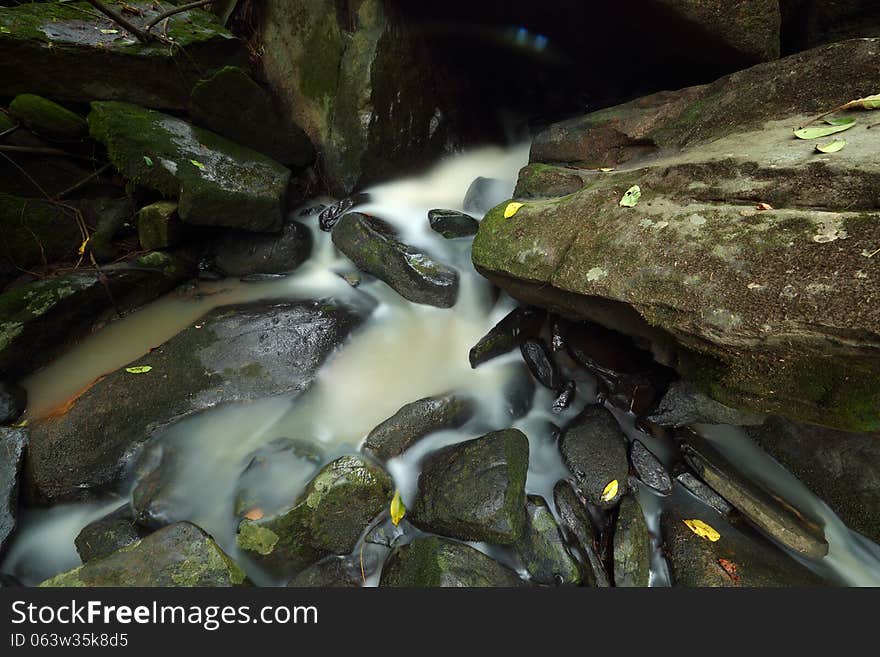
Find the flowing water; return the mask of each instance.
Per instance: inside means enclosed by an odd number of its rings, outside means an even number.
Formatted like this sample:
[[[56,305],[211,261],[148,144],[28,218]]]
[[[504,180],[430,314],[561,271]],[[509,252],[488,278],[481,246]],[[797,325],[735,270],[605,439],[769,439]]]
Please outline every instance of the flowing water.
[[[478,413],[460,430],[433,433],[387,466],[408,507],[413,501],[421,460],[432,450],[508,426],[517,426],[529,437],[531,455],[526,490],[544,497],[553,508],[553,485],[568,475],[556,445],[556,430],[588,404],[597,402],[597,383],[588,377],[578,382],[576,402],[561,414],[551,413],[552,393],[538,386],[529,413],[517,418],[508,393],[524,367],[518,353],[495,359],[473,370],[468,363],[468,350],[515,305],[504,296],[496,300],[488,283],[470,265],[470,239],[445,240],[429,229],[426,214],[432,208],[460,209],[467,186],[479,175],[504,180],[512,193],[519,168],[527,162],[528,144],[509,149],[483,149],[449,158],[425,174],[372,188],[369,203],[360,208],[393,224],[405,241],[460,269],[460,298],[452,311],[408,303],[382,282],[370,279],[354,289],[338,275],[354,269],[317,227],[316,211],[299,218],[312,229],[316,243],[311,259],[290,276],[261,282],[221,281],[178,290],[90,336],[54,363],[23,381],[29,393],[28,418],[39,418],[64,405],[101,376],[135,360],[188,326],[199,326],[200,318],[215,307],[263,299],[308,299],[332,297],[344,303],[375,308],[363,326],[326,361],[309,391],[295,398],[282,396],[223,406],[186,418],[155,439],[174,446],[181,459],[172,487],[186,518],[208,530],[228,552],[241,562],[257,584],[279,584],[251,564],[236,550],[234,504],[236,483],[249,454],[278,437],[307,438],[322,449],[324,463],[344,453],[355,453],[366,433],[409,401],[454,390],[470,393],[478,402]],[[837,581],[852,584],[880,583],[880,548],[846,529],[830,510],[760,450],[729,428],[703,427],[703,432],[755,478],[766,483],[794,504],[823,518],[832,552],[822,563],[809,565]],[[31,585],[80,563],[72,543],[81,528],[119,505],[119,498],[93,503],[26,510],[2,568]],[[651,585],[669,585],[669,576],[660,549],[659,519],[664,500],[642,485],[637,492],[653,539]],[[289,497],[302,490],[319,465],[303,458],[279,474],[270,474],[260,485]],[[637,429],[632,415],[612,409],[627,435],[652,445],[661,461],[671,462],[673,447],[648,438]],[[514,554],[496,546],[474,545],[522,572]],[[380,561],[388,549],[371,545],[366,558]],[[124,499],[129,493],[130,481],[118,492]],[[375,572],[366,583],[377,584]]]

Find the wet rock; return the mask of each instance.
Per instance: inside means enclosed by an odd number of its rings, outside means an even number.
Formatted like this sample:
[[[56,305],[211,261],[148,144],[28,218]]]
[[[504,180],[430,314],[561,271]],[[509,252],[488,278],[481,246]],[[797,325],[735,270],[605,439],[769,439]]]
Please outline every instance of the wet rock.
[[[421,529],[464,540],[509,544],[516,543],[524,533],[526,522],[524,485],[528,468],[529,445],[526,436],[516,429],[507,429],[443,448],[429,455],[424,461],[418,483],[418,493],[409,517],[410,522]]]
[[[688,462],[700,478],[719,493],[756,526],[790,549],[806,557],[820,559],[828,553],[828,545],[820,524],[806,517],[783,500],[741,473],[705,439],[693,432],[687,432],[683,437],[682,450]]]
[[[574,381],[567,381],[554,401],[551,410],[555,413],[559,413],[569,407],[576,394],[576,385]]]
[[[641,507],[634,495],[630,494],[622,499],[614,531],[613,545],[614,575],[614,584],[618,587],[645,587],[649,586],[650,570],[650,557],[651,545],[648,530]]]
[[[180,243],[182,228],[178,214],[178,203],[170,201],[160,201],[144,207],[139,210],[137,216],[138,238],[142,248],[148,250],[165,249]]]
[[[566,465],[575,477],[579,489],[590,504],[600,508],[609,508],[615,506],[626,492],[629,467],[626,439],[613,415],[602,406],[589,406],[565,428],[559,444],[559,448]]]
[[[11,575],[0,573],[0,588],[19,588],[24,585],[15,577]]]
[[[385,587],[424,588],[449,587],[517,587],[525,585],[516,573],[469,545],[438,537],[424,537],[415,540],[409,544],[396,549],[391,555],[383,568],[380,585]]]
[[[679,587],[781,587],[813,586],[823,584],[820,579],[781,550],[746,527],[734,527],[712,509],[679,490],[677,486],[661,517],[661,528],[664,544],[664,551],[673,585]],[[700,520],[720,534],[718,540],[714,541],[698,536],[685,524],[684,520]]]
[[[361,587],[363,583],[362,576],[357,565],[351,562],[350,558],[338,556],[328,556],[303,570],[290,581],[286,586],[296,588],[350,588]]]
[[[0,194],[6,194],[33,199],[45,200],[46,196],[54,197],[81,181],[93,172],[92,168],[86,168],[86,160],[62,155],[50,155],[38,152],[19,152],[15,153],[13,161],[0,157]],[[18,125],[14,131],[5,135],[2,139],[4,145],[32,148],[57,148],[58,144],[39,137],[12,119],[6,114],[0,111],[0,134]],[[91,148],[88,144],[64,144],[66,149],[82,154],[88,153]]]
[[[512,217],[505,218],[503,203],[485,215],[471,253],[477,270],[521,302],[543,305],[572,318],[590,319],[648,340],[654,353],[665,353],[682,377],[725,405],[855,432],[880,430],[880,356],[875,348],[880,335],[880,312],[865,311],[861,300],[876,294],[878,279],[867,274],[864,252],[872,253],[880,239],[874,189],[880,167],[870,130],[850,131],[845,159],[816,158],[814,144],[791,139],[791,128],[854,97],[872,93],[878,82],[871,69],[880,40],[856,39],[825,46],[728,75],[710,84],[644,98],[550,127],[532,143],[532,162],[571,162],[580,167],[627,165],[593,178],[590,187],[568,197],[528,202]],[[643,191],[640,203],[631,209],[618,205],[625,191],[637,183]],[[619,148],[610,148],[603,135],[617,135]],[[754,210],[762,202],[773,207],[769,211]]]
[[[574,193],[578,191],[585,186],[586,182],[575,170],[538,163],[534,163],[529,165],[521,171],[514,194],[515,198],[525,199],[559,197]]]
[[[588,511],[572,486],[567,481],[560,481],[555,485],[553,493],[555,505],[563,528],[570,540],[583,555],[584,573],[584,582],[587,586],[596,587],[607,587],[612,586],[605,566],[598,553],[599,541],[598,533]]]
[[[303,130],[280,112],[269,92],[254,81],[241,67],[226,66],[194,86],[190,100],[190,115],[194,123],[263,154],[286,165],[303,167],[314,161],[315,151],[309,139]]]
[[[469,359],[472,369],[483,363],[517,348],[524,340],[535,337],[539,334],[546,318],[546,312],[540,309],[529,307],[518,307],[509,313],[490,330],[469,352]]]
[[[330,232],[343,215],[355,206],[369,202],[370,198],[368,194],[364,193],[359,193],[343,199],[321,210],[318,217],[320,229],[326,232]]]
[[[216,309],[200,320],[199,329],[191,326],[129,366],[152,366],[148,373],[135,376],[121,369],[107,375],[78,397],[66,414],[31,423],[32,437],[29,460],[30,496],[45,500],[77,499],[114,485],[120,472],[120,459],[160,430],[185,416],[222,404],[284,394],[298,394],[307,388],[324,360],[363,319],[349,308],[324,300],[320,302],[264,302]]]
[[[246,584],[246,575],[216,543],[211,537],[198,527],[188,522],[180,522],[162,529],[127,547],[121,549],[105,557],[95,559],[75,569],[58,575],[39,585],[43,587],[222,587],[240,586]]]
[[[471,183],[466,192],[462,206],[466,212],[472,212],[481,215],[508,198],[510,191],[509,184],[497,179],[482,177],[478,177]]]
[[[242,42],[234,38],[211,13],[198,10],[177,14],[169,18],[164,31],[177,44],[173,49],[158,41],[143,45],[113,22],[83,3],[28,3],[0,11],[0,91],[5,97],[21,93],[38,93],[55,99],[87,102],[97,99],[122,100],[154,107],[186,109],[190,91],[199,78],[226,64],[246,64],[247,58]],[[127,15],[128,19],[141,26],[171,6],[167,3],[135,1],[131,3],[142,15]],[[178,48],[187,54],[180,58]]]
[[[181,463],[179,453],[173,446],[160,441],[148,446],[139,457],[134,468],[134,484],[131,496],[131,511],[139,526],[154,530],[191,517],[191,508],[188,500],[178,492],[174,485],[180,474]]]
[[[94,101],[88,119],[91,136],[106,146],[109,159],[120,172],[135,183],[178,201],[178,215],[187,224],[228,227],[252,231],[278,231],[282,225],[282,211],[291,171],[272,159],[211,132],[191,125],[181,119],[126,103],[107,101]]]
[[[635,374],[649,369],[653,361],[651,354],[636,346],[633,339],[622,333],[591,322],[569,322],[558,329],[565,347],[574,360],[593,373],[611,381],[623,374]]]
[[[750,436],[766,451],[827,504],[847,526],[880,544],[880,442],[876,434],[851,434],[815,426],[795,423],[779,418],[770,418],[763,425],[747,429]]]
[[[703,482],[698,479],[689,472],[684,472],[676,476],[676,481],[686,490],[706,505],[711,507],[720,514],[724,516],[731,516],[734,512],[733,507],[722,497],[715,491]]]
[[[479,227],[479,222],[471,216],[458,211],[442,209],[434,209],[429,211],[428,216],[430,226],[436,232],[442,235],[445,239],[450,239],[475,235]]]
[[[543,341],[535,338],[530,338],[521,343],[520,348],[522,356],[534,378],[544,386],[554,391],[558,391],[562,386],[561,378],[557,367],[553,360],[549,349]]]
[[[75,540],[76,549],[83,563],[107,556],[120,549],[131,545],[148,535],[149,531],[139,526],[134,522],[129,505],[125,504],[116,510],[97,520],[90,523],[80,531]]]
[[[405,405],[391,417],[380,424],[369,433],[362,447],[363,451],[383,461],[399,456],[419,440],[431,433],[445,429],[459,428],[472,417],[475,411],[475,404],[469,396],[453,393],[448,393],[440,396],[424,398]]]
[[[348,554],[353,550],[360,536],[375,517],[388,507],[392,499],[393,484],[388,474],[379,467],[356,456],[344,456],[325,466],[313,479],[290,509],[285,513],[256,520],[243,520],[238,529],[237,544],[251,558],[275,571],[290,574],[296,573],[325,556],[332,554]]]
[[[687,382],[679,381],[672,383],[660,402],[658,408],[646,419],[662,426],[677,428],[694,424],[724,424],[736,426],[760,425],[767,417],[761,414],[730,408],[716,401]]]
[[[526,569],[534,582],[547,585],[578,585],[582,580],[582,574],[580,565],[570,552],[566,546],[563,534],[545,500],[539,496],[528,496],[526,505],[528,517],[525,534],[517,545],[517,549]]]
[[[36,281],[0,294],[0,372],[11,378],[19,377],[51,360],[89,328],[101,313],[112,309],[123,312],[147,302],[167,291],[190,275],[190,265],[177,257],[160,253],[152,253],[119,263],[102,267],[100,275],[93,271],[84,271]]]
[[[521,363],[512,363],[506,366],[510,374],[505,377],[502,391],[506,410],[512,420],[521,418],[528,414],[533,406],[536,388],[534,380],[526,366]]]
[[[669,474],[661,462],[639,441],[634,440],[630,450],[630,461],[639,479],[644,483],[659,493],[667,496],[672,488],[672,482]]]
[[[88,125],[83,118],[51,100],[32,94],[22,94],[15,97],[9,106],[9,114],[23,125],[39,135],[54,140],[78,140],[88,136]]]
[[[293,272],[310,257],[312,249],[313,239],[310,230],[300,222],[293,221],[285,224],[280,233],[255,234],[242,231],[232,231],[223,236],[214,247],[214,264],[229,276],[244,276],[254,274],[278,274]]]
[[[125,234],[129,223],[135,215],[137,209],[132,196],[114,197],[80,198],[76,203],[88,225],[95,227],[91,234],[86,247],[98,262],[110,262],[117,259],[123,247],[113,242],[121,234]]]
[[[427,255],[399,241],[374,219],[359,213],[350,213],[343,216],[332,231],[332,242],[360,269],[382,280],[409,301],[444,308],[452,307],[458,298],[459,276],[455,269],[434,260]]]
[[[18,511],[19,487],[19,474],[28,440],[28,430],[0,427],[0,555],[2,555],[7,543],[15,528]]]
[[[6,425],[15,422],[25,410],[27,403],[27,391],[17,384],[0,381],[0,425]]]

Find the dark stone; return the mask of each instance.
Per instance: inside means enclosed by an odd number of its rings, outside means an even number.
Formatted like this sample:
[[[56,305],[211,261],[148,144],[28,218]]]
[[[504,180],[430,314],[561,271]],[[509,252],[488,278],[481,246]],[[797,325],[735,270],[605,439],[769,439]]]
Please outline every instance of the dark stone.
[[[466,212],[472,212],[481,215],[509,198],[510,190],[509,184],[497,179],[478,177],[471,184],[466,192],[462,206]]]
[[[589,406],[565,428],[559,444],[563,459],[575,478],[579,489],[591,505],[601,508],[614,507],[626,492],[629,467],[626,438],[613,415],[602,406]],[[617,491],[612,495],[605,493],[615,480],[617,484]]]
[[[580,565],[567,548],[563,534],[545,500],[539,496],[527,496],[527,512],[528,516],[525,534],[517,546],[518,552],[532,580],[537,583],[547,585],[578,585],[583,577]]]
[[[286,586],[296,588],[352,588],[361,587],[363,583],[362,576],[357,565],[352,563],[348,557],[331,555],[315,563],[303,570],[290,581]]]
[[[560,481],[555,485],[553,493],[555,505],[563,528],[570,541],[579,551],[583,555],[584,569],[584,583],[591,587],[607,587],[611,586],[607,570],[598,552],[599,542],[598,532],[588,511],[572,486],[567,481]]]
[[[522,356],[534,378],[544,386],[554,391],[558,391],[562,386],[561,378],[557,367],[553,360],[549,349],[541,339],[531,338],[521,343],[520,348]]]
[[[129,504],[125,504],[116,510],[97,520],[90,523],[80,531],[75,540],[76,549],[83,563],[99,558],[107,556],[120,549],[133,544],[148,535],[149,531],[137,525],[132,516]]]
[[[463,540],[510,544],[517,542],[523,534],[526,523],[525,500],[525,481],[528,468],[529,446],[527,437],[515,428],[491,433],[479,438],[448,446],[429,455],[424,461],[418,483],[418,493],[412,510],[408,517],[413,524],[422,529]]]
[[[505,379],[502,390],[507,412],[512,420],[521,418],[528,414],[534,404],[535,388],[535,382],[526,366],[521,363],[511,363],[507,367],[511,373]]]
[[[185,496],[178,494],[173,485],[178,476],[181,465],[178,452],[173,445],[160,441],[151,444],[141,453],[134,467],[134,484],[131,497],[131,510],[137,523],[145,528],[157,529],[191,517],[191,508]]]
[[[232,231],[225,234],[214,247],[214,264],[229,276],[244,276],[254,274],[279,274],[292,272],[308,259],[311,253],[313,240],[310,230],[300,222],[293,221],[286,224],[280,233],[251,233],[243,231]]]
[[[405,405],[391,417],[380,424],[369,433],[362,447],[363,451],[383,461],[400,455],[419,440],[431,433],[442,430],[461,427],[473,416],[475,409],[474,401],[469,397],[453,393],[448,393],[440,396],[424,398]]]
[[[276,395],[300,393],[308,387],[324,360],[363,319],[350,309],[325,300],[318,302],[266,302],[218,308],[200,320],[201,329],[189,327],[130,366],[150,365],[153,369],[146,374],[130,375],[124,368],[107,375],[80,396],[66,414],[32,423],[28,471],[30,497],[50,501],[78,499],[113,486],[118,480],[121,459],[160,430],[179,419],[221,404]]]
[[[0,588],[20,588],[24,585],[15,577],[11,575],[0,573]]]
[[[459,274],[455,269],[433,260],[427,255],[399,241],[376,220],[360,213],[348,213],[341,218],[331,233],[333,242],[359,269],[382,280],[409,301],[445,308],[452,307],[456,302],[459,284]]]
[[[730,408],[714,400],[707,395],[695,389],[692,384],[682,381],[673,382],[660,401],[657,409],[646,419],[662,426],[678,428],[695,424],[723,424],[737,426],[759,425],[766,419],[765,415]]]
[[[0,425],[10,424],[16,421],[24,411],[27,405],[27,391],[17,384],[0,381]]]
[[[221,587],[240,586],[247,583],[246,575],[216,543],[211,537],[198,527],[188,522],[180,522],[164,528],[148,536],[137,543],[117,551],[105,557],[96,559],[70,571],[58,575],[42,583],[42,587]]]
[[[590,322],[568,323],[564,335],[564,342],[571,356],[579,363],[590,371],[607,379],[615,379],[621,374],[633,374],[644,371],[652,366],[653,358],[650,353],[636,347],[632,339],[621,333]]]
[[[26,429],[20,428],[16,429],[0,427],[0,556],[2,556],[7,543],[15,528],[18,511],[19,489],[19,474],[28,440],[28,433]]]
[[[137,209],[131,195],[121,197],[108,197],[86,198],[77,200],[75,204],[80,210],[87,224],[94,227],[86,247],[98,262],[108,262],[116,260],[122,249],[113,242],[120,234],[125,232],[126,224],[132,220]],[[172,244],[176,235],[172,232],[172,238],[167,244]],[[143,247],[150,250],[155,247]]]
[[[413,588],[460,587],[517,587],[525,585],[516,573],[471,546],[439,537],[424,537],[415,540],[409,544],[396,549],[389,557],[383,569],[380,586]]]
[[[676,481],[687,491],[706,505],[711,507],[720,514],[724,516],[731,516],[734,512],[733,507],[722,497],[715,491],[703,482],[698,479],[689,472],[684,472],[676,476]]]
[[[321,230],[327,232],[331,231],[342,216],[354,207],[369,202],[370,198],[368,194],[364,193],[359,193],[349,197],[345,198],[321,210],[318,217]]]
[[[651,544],[647,525],[641,508],[636,498],[631,493],[622,499],[615,527],[613,540],[614,582],[616,587],[648,587],[650,578],[650,558]]]
[[[485,362],[509,352],[516,348],[525,340],[538,336],[546,318],[546,311],[531,307],[518,307],[509,313],[492,328],[469,352],[469,361],[473,369]]]
[[[672,488],[672,482],[669,474],[661,462],[640,441],[634,440],[630,450],[630,461],[639,479],[644,483],[662,495],[668,495]]]
[[[447,239],[471,236],[477,233],[479,226],[479,222],[471,216],[458,211],[442,209],[434,209],[429,211],[428,215],[429,223],[432,229]]]
[[[80,140],[88,136],[88,125],[83,118],[64,107],[48,99],[32,94],[27,93],[16,96],[9,106],[9,114],[19,122],[34,132],[42,136],[53,140],[70,141]]]

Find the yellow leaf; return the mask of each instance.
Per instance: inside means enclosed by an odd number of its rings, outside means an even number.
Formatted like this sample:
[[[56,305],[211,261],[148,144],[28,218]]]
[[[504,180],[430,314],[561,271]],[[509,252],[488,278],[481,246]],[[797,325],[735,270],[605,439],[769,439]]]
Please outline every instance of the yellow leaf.
[[[406,510],[401,498],[399,490],[396,490],[390,506],[390,514],[393,525],[398,526],[401,519],[405,516]]]
[[[615,498],[618,492],[619,488],[619,482],[615,479],[608,483],[605,487],[602,493],[601,498],[602,502],[608,502]]]
[[[504,218],[510,218],[514,216],[525,204],[518,202],[510,202],[506,207],[504,211]]]
[[[612,167],[603,167],[598,169],[601,172],[610,172],[616,170]]]
[[[704,538],[712,542],[715,542],[719,540],[721,536],[715,529],[706,523],[698,519],[688,519],[683,521],[686,526],[699,537]]]
[[[134,374],[139,374],[146,373],[152,370],[152,366],[145,365],[143,366],[135,366],[126,368],[126,372]]]
[[[78,255],[82,256],[84,253],[87,245],[90,240],[90,237],[87,237],[81,244],[78,249]]]
[[[26,418],[12,425],[15,428],[23,428],[27,426],[29,422],[30,421]]]

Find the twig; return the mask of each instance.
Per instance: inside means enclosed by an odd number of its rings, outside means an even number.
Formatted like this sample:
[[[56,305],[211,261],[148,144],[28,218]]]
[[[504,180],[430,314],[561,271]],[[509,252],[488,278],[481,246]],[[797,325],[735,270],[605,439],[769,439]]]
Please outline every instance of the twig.
[[[44,147],[34,147],[6,145],[0,145],[0,152],[32,154],[49,155],[55,155],[79,159],[92,160],[92,157],[72,153],[59,149]]]
[[[20,124],[17,124],[1,132],[0,133],[0,139],[1,139],[10,134],[16,131],[20,126]]]
[[[201,0],[196,2],[192,2],[187,4],[178,6],[161,13],[146,23],[144,30],[147,34],[157,24],[163,20],[178,13],[180,13],[207,5],[212,4],[215,0]]]
[[[92,180],[98,177],[112,165],[108,163],[102,166],[98,169],[71,186],[56,195],[54,200],[60,200],[79,189],[90,182]]]
[[[867,126],[867,129],[871,129],[875,127],[880,126],[880,122],[876,122],[878,123],[874,123]],[[1,134],[0,136],[2,136]]]
[[[86,0],[89,4],[129,32],[143,43],[148,43],[155,37],[132,23],[121,15],[103,4],[100,0]]]

